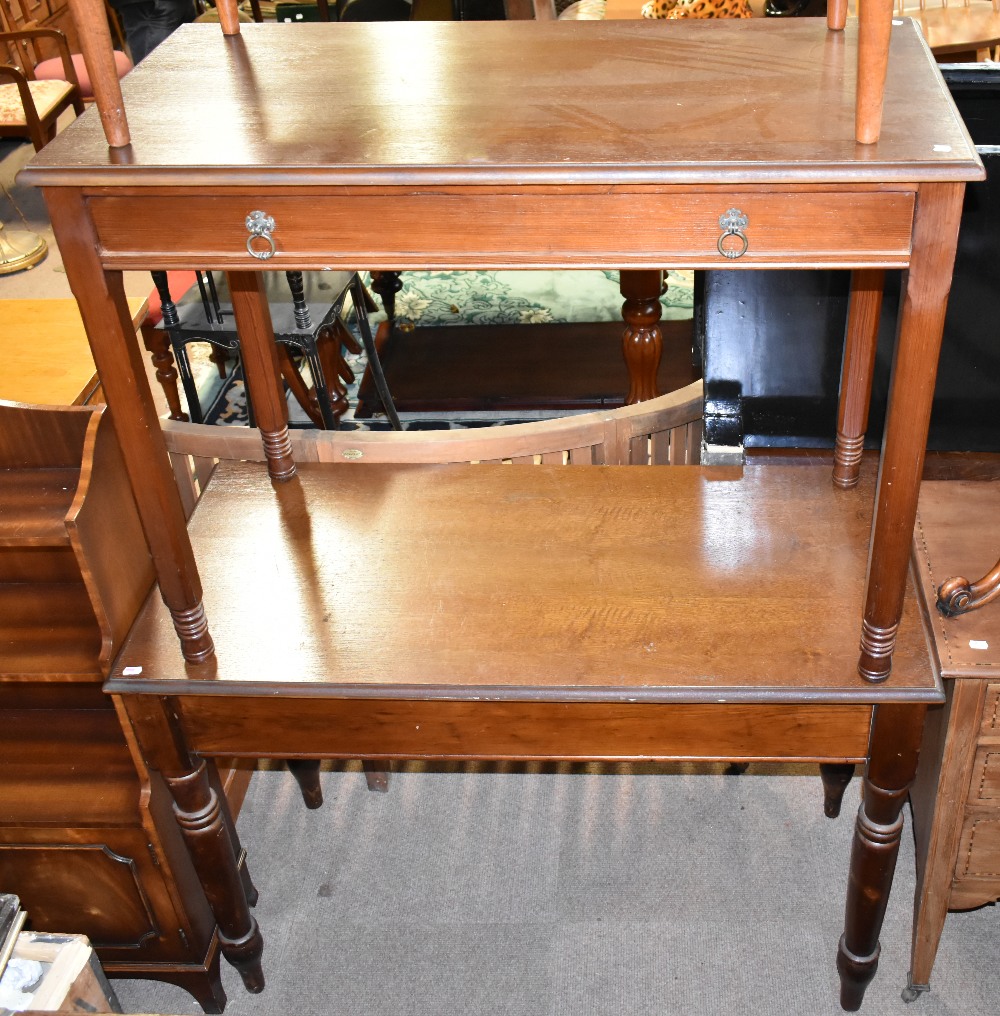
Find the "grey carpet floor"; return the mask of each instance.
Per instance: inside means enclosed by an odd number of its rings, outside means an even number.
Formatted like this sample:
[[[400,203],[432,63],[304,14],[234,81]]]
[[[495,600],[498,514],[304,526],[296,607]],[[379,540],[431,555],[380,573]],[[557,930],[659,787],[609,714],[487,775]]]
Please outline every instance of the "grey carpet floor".
[[[433,1016],[474,1013],[519,1016],[722,1016],[741,1014],[836,1016],[839,1012],[834,956],[840,932],[852,823],[859,799],[859,780],[851,782],[840,819],[825,819],[815,769],[756,766],[743,776],[725,775],[716,767],[608,769],[479,766],[429,772],[415,766],[393,774],[388,794],[369,793],[360,771],[336,770],[322,774],[326,801],[321,811],[306,811],[291,777],[281,769],[255,774],[238,826],[261,897],[256,912],[265,939],[266,990],[259,996],[247,995],[234,971],[223,963],[230,1016],[287,1013],[332,1016]],[[948,917],[930,994],[907,1006],[899,998],[907,977],[914,878],[913,848],[908,826],[884,931],[881,966],[862,1011],[872,1014],[988,1016],[1000,1012],[1000,913],[993,907]],[[125,1012],[196,1013],[202,1011],[184,991],[156,982],[116,981]]]

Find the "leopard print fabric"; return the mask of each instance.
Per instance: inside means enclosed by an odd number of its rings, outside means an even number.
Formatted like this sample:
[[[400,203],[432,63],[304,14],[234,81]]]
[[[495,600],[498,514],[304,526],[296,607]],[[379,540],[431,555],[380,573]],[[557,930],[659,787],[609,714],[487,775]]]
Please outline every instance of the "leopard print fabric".
[[[642,17],[650,19],[713,18],[751,18],[752,13],[747,0],[649,0],[642,8]]]

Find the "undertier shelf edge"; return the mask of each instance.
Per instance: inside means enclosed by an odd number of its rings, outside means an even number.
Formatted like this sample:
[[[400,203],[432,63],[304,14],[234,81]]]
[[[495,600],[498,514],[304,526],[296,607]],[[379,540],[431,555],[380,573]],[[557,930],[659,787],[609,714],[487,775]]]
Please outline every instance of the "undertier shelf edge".
[[[293,481],[272,485],[262,464],[223,463],[189,524],[217,656],[198,666],[183,662],[170,617],[157,594],[150,597],[114,666],[107,690],[175,694],[482,700],[668,702],[824,702],[939,701],[941,690],[931,670],[923,627],[910,589],[889,681],[874,687],[855,673],[875,473],[867,468],[856,491],[837,490],[824,466],[750,466],[743,468],[472,465],[301,465]]]

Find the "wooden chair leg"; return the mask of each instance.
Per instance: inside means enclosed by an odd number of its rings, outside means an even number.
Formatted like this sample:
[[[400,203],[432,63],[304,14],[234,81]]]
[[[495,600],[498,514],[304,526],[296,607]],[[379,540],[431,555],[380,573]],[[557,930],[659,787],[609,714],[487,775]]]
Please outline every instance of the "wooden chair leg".
[[[827,817],[834,818],[839,816],[845,791],[855,773],[855,764],[848,764],[824,763],[819,766],[824,792],[824,812]]]
[[[145,348],[150,353],[155,369],[155,375],[164,393],[170,412],[169,419],[187,423],[189,416],[182,410],[177,382],[178,376],[173,355],[170,348],[169,333],[145,323],[139,326]]]
[[[320,760],[304,759],[287,759],[286,764],[299,786],[306,807],[310,809],[318,809],[323,804],[323,796],[319,778]]]
[[[376,792],[388,792],[389,775],[391,771],[391,762],[376,762],[372,760],[363,760],[362,764],[366,779],[368,790]]]

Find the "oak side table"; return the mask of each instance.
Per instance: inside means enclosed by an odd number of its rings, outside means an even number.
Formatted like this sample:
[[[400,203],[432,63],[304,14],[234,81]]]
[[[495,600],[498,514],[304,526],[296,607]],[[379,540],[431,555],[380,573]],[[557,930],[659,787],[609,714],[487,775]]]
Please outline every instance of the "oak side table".
[[[262,940],[237,863],[240,842],[212,790],[211,759],[217,755],[296,758],[794,759],[866,764],[865,800],[857,820],[839,965],[844,1008],[857,1009],[878,962],[878,941],[927,704],[940,700],[907,579],[917,491],[965,181],[984,173],[933,61],[912,22],[884,22],[891,46],[880,141],[854,141],[857,30],[801,21],[351,24],[252,26],[222,37],[215,26],[184,26],[123,81],[132,141],[110,149],[95,113],[85,114],[36,157],[24,178],[42,187],[115,420],[163,595],[149,602],[106,687],[129,717],[146,761],[162,775],[220,929],[221,948],[254,992],[263,989]],[[834,477],[807,467],[735,470],[591,468],[295,466],[260,272],[265,271],[620,267],[657,281],[663,267],[837,267],[855,269]],[[188,533],[122,296],[122,270],[194,268],[228,271],[246,373],[269,466],[220,466]],[[908,269],[889,418],[878,477],[858,475],[882,271]],[[239,581],[226,563],[268,561]],[[359,639],[350,611],[373,621]],[[229,540],[236,517],[249,544]]]

